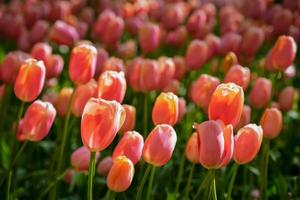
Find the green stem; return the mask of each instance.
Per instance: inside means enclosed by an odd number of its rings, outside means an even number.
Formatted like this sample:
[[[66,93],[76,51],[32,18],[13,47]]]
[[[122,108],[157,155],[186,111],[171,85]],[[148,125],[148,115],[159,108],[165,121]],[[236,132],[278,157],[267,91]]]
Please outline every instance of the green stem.
[[[91,152],[89,167],[88,181],[88,185],[87,200],[93,200],[93,179],[95,174],[96,162],[96,152]]]
[[[104,199],[106,200],[110,200],[111,194],[111,190],[109,188],[108,191],[107,191],[105,196]]]
[[[184,199],[189,199],[187,198],[189,194],[191,188],[190,188],[193,175],[195,166],[195,163],[193,163],[191,167],[187,182],[186,186],[185,191]]]
[[[146,200],[150,200],[152,192],[152,189],[154,177],[156,168],[155,166],[152,166],[150,177],[149,183],[148,186]]]
[[[136,200],[141,200],[143,190],[144,186],[149,174],[151,169],[151,165],[148,164],[142,179],[141,183],[139,185],[137,192]]]
[[[217,200],[216,184],[215,175],[215,170],[211,170],[211,182],[212,192],[213,200]]]
[[[260,190],[261,198],[262,200],[266,200],[267,198],[267,187],[268,171],[269,153],[270,144],[270,140],[266,139],[265,140],[264,149],[262,157],[263,160],[262,165],[262,170],[261,168],[262,173],[261,186]]]
[[[192,198],[194,199],[198,199],[198,197],[201,191],[205,186],[209,180],[210,178],[210,173],[207,173],[204,179],[201,183],[194,197]]]
[[[147,134],[148,132],[147,128],[148,130],[148,95],[146,92],[144,95],[144,104],[143,119],[143,130],[144,138]]]
[[[238,171],[239,165],[235,163],[233,165],[233,173],[230,180],[227,194],[227,200],[230,200],[231,199],[231,195],[235,179]]]
[[[9,171],[8,179],[7,190],[6,196],[6,200],[9,200],[10,198],[10,193],[11,183],[12,175],[12,171]]]
[[[185,162],[185,154],[182,154],[182,157],[180,161],[179,172],[177,176],[176,184],[175,189],[175,194],[177,197],[177,195],[179,188],[180,184],[182,180],[183,171]]]

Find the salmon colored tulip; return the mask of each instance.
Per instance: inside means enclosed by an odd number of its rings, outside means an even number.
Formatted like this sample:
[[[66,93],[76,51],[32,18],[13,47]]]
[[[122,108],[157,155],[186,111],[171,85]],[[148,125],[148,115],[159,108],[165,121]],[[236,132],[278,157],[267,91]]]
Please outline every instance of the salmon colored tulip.
[[[31,104],[28,108],[26,112],[22,121],[22,131],[26,139],[26,140],[33,141],[40,141],[46,137],[55,119],[56,115],[56,111],[52,104],[47,102],[39,101],[41,100],[37,100]]]
[[[115,148],[113,152],[113,160],[117,159],[117,157],[121,156],[125,156],[129,159],[131,160],[134,165],[140,160],[144,143],[144,139],[143,138],[138,132],[134,131],[129,131],[125,133],[124,134],[119,142]]]
[[[242,42],[240,48],[241,53],[248,56],[252,56],[256,54],[256,53],[264,42],[264,34],[261,28],[255,27],[251,27],[247,29],[243,36]]]
[[[165,86],[167,87],[164,87],[162,91],[166,93],[169,92],[174,93],[172,94],[178,95],[180,87],[180,82],[178,80],[174,79],[173,79],[168,83],[169,84]]]
[[[30,102],[36,99],[40,94],[44,86],[46,72],[45,67],[43,61],[38,61],[34,59],[27,59],[24,64],[20,67],[15,83],[14,87],[14,91],[16,96],[23,101],[28,102]]]
[[[39,60],[41,60],[46,64],[47,57],[51,55],[52,53],[52,48],[48,43],[40,42],[41,43],[36,43],[31,50],[31,56],[36,59]]]
[[[90,98],[90,99],[85,106],[82,116],[81,125],[81,136],[83,144],[92,152],[102,151],[109,146],[115,137],[120,128],[123,124],[125,119],[126,114],[124,109],[118,102],[114,101],[107,101],[103,99],[99,98]]]
[[[81,43],[72,49],[71,56],[70,54],[69,73],[70,78],[74,84],[84,84],[91,80],[93,77],[95,73],[95,69],[97,56],[97,51],[95,47],[87,43]]]
[[[207,53],[207,57],[208,59],[212,58],[219,53],[220,43],[221,42],[220,38],[215,35],[211,34],[208,35],[204,38],[206,39],[204,39],[206,43],[208,48],[207,47],[208,52]]]
[[[134,166],[130,159],[129,159],[124,156],[120,156],[115,159],[107,177],[107,185],[109,189],[115,192],[122,192],[128,189],[130,186],[133,179],[134,173]]]
[[[280,106],[280,110],[284,111],[288,111],[292,109],[296,95],[296,90],[291,86],[286,86],[279,94],[278,101]]]
[[[263,137],[263,131],[261,127],[254,124],[248,124],[239,130],[237,134],[234,137],[234,152],[233,157],[235,161],[239,164],[245,164],[251,162],[255,157],[256,156],[260,149]]]
[[[180,97],[179,100],[179,106],[178,121],[176,122],[180,122],[186,114],[187,110],[186,106],[186,102],[184,98],[182,97]]]
[[[101,73],[102,73],[104,64],[106,61],[107,59],[108,61],[109,56],[108,52],[103,48],[98,48],[97,51],[97,60],[96,64],[95,77],[98,78]]]
[[[199,161],[205,168],[210,169],[217,169],[226,166],[230,161],[233,155],[234,140],[233,139],[233,130],[232,125],[225,126],[221,121],[217,121],[209,120],[211,121],[206,121],[200,124],[195,124],[194,127],[197,131],[198,137],[198,143]]]
[[[236,54],[232,52],[229,52],[225,57],[222,64],[221,65],[221,70],[226,73],[231,67],[232,66],[238,64],[238,60]]]
[[[123,133],[129,131],[133,130],[135,126],[136,120],[136,108],[134,106],[130,105],[129,105],[123,104],[125,105],[122,105],[125,110],[126,114],[126,117],[124,123],[119,131]]]
[[[238,130],[246,125],[250,123],[251,119],[251,107],[247,105],[244,105],[243,108],[240,120],[238,124],[235,128],[237,130]]]
[[[212,120],[221,120],[225,125],[232,124],[233,128],[234,127],[238,124],[239,121],[241,116],[244,103],[244,93],[242,88],[233,83],[228,83],[224,84],[220,84],[215,90],[211,98],[208,110],[209,119]]]
[[[111,156],[106,156],[108,157],[103,158],[99,163],[97,167],[97,171],[99,175],[104,176],[106,176],[110,170],[113,164],[113,160]]]
[[[159,69],[159,77],[158,86],[160,89],[164,89],[171,81],[175,73],[175,65],[172,59],[170,58],[165,57],[161,57],[158,59]]]
[[[185,63],[187,68],[191,70],[193,70],[200,69],[207,59],[208,49],[207,50],[207,45],[205,42],[198,40],[193,40],[189,45],[186,52],[185,57]]]
[[[157,98],[153,107],[152,114],[152,118],[154,125],[163,124],[175,125],[178,119],[179,111],[179,101],[177,96],[172,93],[161,93]]]
[[[33,44],[43,41],[46,37],[49,31],[49,22],[48,22],[44,20],[38,20],[32,27],[29,33],[30,42]]]
[[[263,130],[263,134],[265,138],[267,138],[272,139],[277,137],[280,133],[282,129],[283,122],[282,115],[281,111],[276,108],[267,108],[264,112],[260,120],[260,124]]]
[[[248,88],[250,81],[250,69],[246,67],[243,67],[239,65],[233,65],[226,74],[225,77],[224,82],[227,83],[231,82],[236,84],[242,87],[244,91]]]
[[[176,48],[180,48],[185,42],[188,34],[186,29],[185,26],[181,26],[176,29],[167,33],[165,40],[165,43],[171,46]]]
[[[71,158],[71,164],[74,170],[78,172],[87,172],[89,169],[90,156],[91,154],[89,150],[84,146],[78,148],[72,153]],[[99,154],[97,151],[96,159],[98,158]]]
[[[59,116],[62,117],[66,116],[69,103],[70,103],[72,94],[73,92],[73,88],[69,88],[65,87],[64,89],[63,87],[55,101],[55,103],[54,105],[56,109]]]
[[[137,44],[136,44],[135,40],[129,40],[124,43],[118,45],[118,49],[117,50],[118,54],[121,58],[126,59],[133,57],[136,55],[137,48]]]
[[[160,44],[160,40],[161,34],[160,27],[157,25],[149,22],[142,25],[139,30],[138,35],[139,44],[142,50],[142,52],[147,53],[151,53],[155,51],[158,47]]]
[[[200,145],[198,141],[198,136],[197,132],[194,132],[190,137],[186,145],[185,152],[186,157],[190,162],[195,163],[199,163],[199,155]]]
[[[57,20],[52,27],[49,33],[49,39],[54,42],[58,44],[66,45],[68,46],[72,46],[75,42],[79,40],[79,34],[75,27],[72,26],[61,20]]]
[[[217,87],[220,83],[219,79],[215,77],[206,74],[202,74],[199,78],[192,83],[189,93],[189,95],[191,99],[195,104],[201,108],[206,112],[207,112],[210,101],[213,93]]]
[[[173,59],[173,61],[175,65],[175,73],[173,78],[178,79],[176,80],[181,80],[184,76],[186,72],[186,68],[184,60],[184,58],[179,56],[175,56]]]
[[[219,53],[224,56],[228,53],[231,52],[238,53],[242,40],[242,36],[237,33],[233,32],[228,32],[230,33],[227,33],[221,37],[220,45],[219,49]]]
[[[256,108],[261,108],[267,106],[271,98],[272,90],[272,82],[268,79],[260,77],[256,79],[253,86],[249,96],[250,104],[252,106]]]
[[[145,141],[142,154],[143,158],[144,161],[157,167],[160,167],[164,165],[170,160],[176,145],[177,137],[175,130],[169,125],[163,124],[159,125],[157,125],[150,133]]]
[[[125,66],[124,68],[124,63],[122,59],[114,57],[111,57],[107,59],[103,64],[102,72],[109,71],[118,71],[116,72],[126,71],[124,70]]]
[[[125,96],[126,90],[126,86],[127,88],[125,77],[123,72],[109,71],[104,71],[100,76],[98,82],[98,97],[102,98],[106,100],[114,100],[120,103],[122,102]]]
[[[62,71],[64,66],[64,62],[63,58],[59,55],[57,54],[53,54],[55,55],[51,55],[46,58],[46,65],[45,63],[46,69],[46,78],[48,79],[56,77],[60,75]]]
[[[71,110],[74,115],[78,117],[80,117],[87,102],[91,97],[97,97],[98,91],[98,87],[97,82],[93,79],[91,79],[88,83],[80,85],[77,86],[74,92],[73,101],[72,100]]]

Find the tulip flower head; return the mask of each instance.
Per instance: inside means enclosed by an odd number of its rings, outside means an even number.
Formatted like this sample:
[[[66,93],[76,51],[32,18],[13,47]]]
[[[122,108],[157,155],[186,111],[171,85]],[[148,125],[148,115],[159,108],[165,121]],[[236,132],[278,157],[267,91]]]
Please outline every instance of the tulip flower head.
[[[135,126],[136,120],[136,108],[134,106],[123,104],[125,105],[122,105],[125,110],[126,113],[126,117],[124,123],[119,131],[123,133],[129,131],[133,130]]]
[[[91,154],[89,150],[84,146],[78,148],[72,153],[71,158],[71,164],[75,171],[82,172],[87,172],[89,169],[90,156]],[[97,151],[96,159],[97,157],[98,159],[99,154]]]
[[[272,90],[272,82],[268,79],[260,77],[256,79],[253,86],[249,96],[250,104],[252,106],[256,108],[261,108],[267,106],[271,98]]]
[[[199,163],[199,145],[198,136],[197,132],[194,132],[190,137],[186,145],[185,152],[186,157],[190,162],[195,163]]]
[[[226,74],[224,81],[226,83],[227,83],[231,82],[236,84],[242,87],[244,91],[247,89],[250,82],[250,72],[249,68],[240,66],[241,65],[233,65]]]
[[[265,138],[267,138],[272,139],[277,137],[280,133],[282,129],[283,120],[281,111],[276,108],[267,108],[264,112],[260,120],[260,124],[263,130],[263,134]]]
[[[54,105],[56,109],[59,116],[62,117],[66,116],[68,108],[69,103],[70,104],[72,93],[73,95],[73,88],[71,88],[63,87],[58,96],[55,100],[55,104]]]
[[[110,170],[112,166],[113,162],[113,160],[111,156],[106,156],[108,157],[103,158],[99,163],[97,167],[97,171],[99,175],[104,176],[106,176]]]

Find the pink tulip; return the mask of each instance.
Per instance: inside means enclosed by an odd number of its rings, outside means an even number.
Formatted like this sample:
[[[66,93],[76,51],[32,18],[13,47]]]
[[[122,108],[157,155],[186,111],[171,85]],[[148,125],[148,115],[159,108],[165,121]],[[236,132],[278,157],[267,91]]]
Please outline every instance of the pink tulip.
[[[103,158],[99,163],[97,167],[97,171],[99,175],[104,176],[106,176],[110,170],[112,166],[113,162],[113,160],[111,156],[106,156],[108,157]]]
[[[238,130],[243,127],[250,123],[251,119],[251,107],[247,105],[244,105],[243,108],[240,120],[238,124],[235,128],[237,130]]]
[[[170,58],[165,57],[161,57],[158,59],[159,69],[159,76],[158,87],[161,89],[165,88],[171,81],[175,73],[175,65],[172,59]]]
[[[134,106],[123,104],[125,105],[122,105],[125,110],[126,114],[126,117],[124,123],[120,129],[120,132],[125,133],[123,132],[132,131],[134,129],[136,121],[136,108]]]
[[[249,96],[250,104],[252,106],[256,108],[261,108],[267,106],[271,98],[272,90],[272,85],[271,81],[265,78],[259,77],[261,78],[256,79],[255,81],[252,89]]]
[[[175,71],[173,79],[174,78],[178,80],[181,80],[184,76],[186,72],[186,68],[184,60],[184,58],[179,56],[175,56],[173,59],[173,60],[175,67]]]
[[[187,68],[191,70],[193,70],[200,69],[205,62],[206,62],[208,54],[208,48],[206,43],[202,41],[198,40],[193,40],[189,45],[186,52],[185,57],[185,63]]]
[[[62,72],[64,65],[64,61],[62,57],[60,55],[56,54],[51,54],[53,55],[49,55],[46,59],[46,78],[49,79],[59,76]]]
[[[65,87],[63,88],[62,88],[56,100],[54,105],[56,109],[59,116],[62,117],[66,116],[68,107],[69,103],[70,105],[71,97],[73,92],[73,88],[69,88]]]
[[[90,156],[91,152],[90,154],[89,148],[88,150],[85,146],[83,146],[78,148],[72,153],[71,158],[71,164],[74,170],[78,172],[88,172],[89,168]],[[99,154],[97,151],[96,159],[98,159],[99,155]]]
[[[271,139],[276,138],[280,133],[282,129],[283,122],[282,115],[281,111],[276,108],[267,108],[264,112],[260,120],[260,125],[262,126],[263,132],[264,137]]]
[[[123,60],[115,57],[111,57],[107,59],[106,59],[104,63],[103,62],[102,72],[109,71],[116,71],[118,72],[125,71],[124,69],[124,67],[125,69]]]
[[[198,142],[198,136],[197,132],[194,132],[190,137],[186,145],[185,152],[186,157],[190,162],[195,163],[199,163],[199,156],[200,144]]]
[[[97,79],[103,70],[103,68],[104,64],[109,57],[109,55],[107,51],[103,48],[98,48],[97,51],[97,58],[96,65],[95,76]]]
[[[280,107],[280,109],[283,111],[287,111],[291,110],[293,106],[294,100],[297,94],[295,90],[292,86],[286,86],[279,94],[278,100]]]
[[[245,92],[248,87],[250,82],[250,72],[249,68],[245,67],[243,67],[240,65],[233,65],[226,74],[224,80],[225,83],[227,83],[231,82],[236,84],[242,87]]]
[[[76,29],[72,26],[60,20],[59,20],[55,22],[50,31],[49,36],[50,40],[58,44],[64,45],[71,46],[77,41],[79,40],[79,34]]]
[[[161,38],[160,28],[158,25],[151,23],[145,23],[139,30],[138,37],[139,39],[139,43],[143,53],[151,53],[155,51],[158,47],[160,44],[160,36]]]

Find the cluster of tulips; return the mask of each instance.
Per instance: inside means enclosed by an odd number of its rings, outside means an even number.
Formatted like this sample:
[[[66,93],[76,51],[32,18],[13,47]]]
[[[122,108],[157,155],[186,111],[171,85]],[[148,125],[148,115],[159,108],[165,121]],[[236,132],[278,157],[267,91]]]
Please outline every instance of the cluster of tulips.
[[[8,3],[0,3],[0,128],[0,191],[1,199],[58,199],[71,196],[81,199],[173,199],[234,199],[260,198],[264,200],[271,196],[283,199],[300,197],[297,189],[286,194],[270,193],[269,172],[268,167],[272,148],[283,129],[288,129],[284,119],[297,115],[297,89],[293,86],[297,77],[296,63],[297,43],[300,39],[300,0],[286,0],[281,4],[276,4],[271,0],[201,2],[203,1],[157,0],[116,1],[102,0],[92,1],[80,0],[62,1],[13,0]],[[233,191],[240,176],[244,179],[241,191]],[[250,169],[259,177],[257,181],[251,180],[250,190],[247,180],[254,177]],[[240,168],[246,169],[241,173]]]

